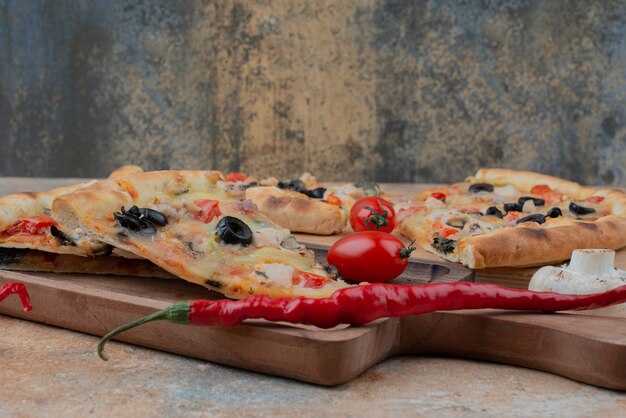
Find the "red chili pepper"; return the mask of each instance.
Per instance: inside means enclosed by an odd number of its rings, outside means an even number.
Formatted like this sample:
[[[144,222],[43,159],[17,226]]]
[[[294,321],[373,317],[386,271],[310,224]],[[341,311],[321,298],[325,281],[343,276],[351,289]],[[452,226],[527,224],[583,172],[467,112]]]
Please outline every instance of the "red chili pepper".
[[[22,305],[25,312],[29,312],[32,310],[32,306],[30,303],[30,298],[28,293],[24,284],[20,282],[8,282],[1,286],[0,287],[0,302],[10,295],[15,293],[19,297]]]
[[[459,282],[416,285],[375,284],[351,287],[339,290],[328,298],[274,298],[264,295],[253,296],[239,300],[196,300],[176,303],[167,308],[113,330],[102,338],[98,345],[98,354],[103,360],[108,359],[104,349],[105,343],[117,334],[134,327],[155,320],[168,320],[175,323],[206,325],[233,326],[247,319],[261,319],[313,325],[322,328],[330,328],[340,324],[362,325],[383,317],[399,317],[443,310],[482,309],[489,308],[513,310],[528,310],[549,312],[599,308],[626,301],[626,285],[603,293],[587,295],[568,295],[546,292],[538,292],[502,287],[497,285]]]

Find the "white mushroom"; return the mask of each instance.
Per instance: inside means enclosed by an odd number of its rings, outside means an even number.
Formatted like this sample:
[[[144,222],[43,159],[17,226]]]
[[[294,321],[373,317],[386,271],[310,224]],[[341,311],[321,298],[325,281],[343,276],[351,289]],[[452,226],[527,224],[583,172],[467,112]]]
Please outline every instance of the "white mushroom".
[[[564,294],[586,294],[601,293],[626,284],[626,271],[618,270],[614,268],[615,251],[606,249],[585,249],[573,251],[569,267],[565,265],[561,267],[546,266],[538,270],[533,276],[529,284],[529,290],[547,292],[554,292]],[[583,311],[577,311],[574,313],[602,316],[613,316],[626,317],[626,303],[595,310]]]

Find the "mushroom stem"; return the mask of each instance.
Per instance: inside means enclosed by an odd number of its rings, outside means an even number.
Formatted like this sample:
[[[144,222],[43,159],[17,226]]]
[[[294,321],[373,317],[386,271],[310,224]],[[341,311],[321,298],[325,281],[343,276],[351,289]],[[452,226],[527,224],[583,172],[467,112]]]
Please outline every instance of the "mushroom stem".
[[[573,251],[569,267],[572,271],[597,277],[603,277],[612,276],[615,274],[614,267],[615,253],[613,250],[603,249],[582,249]]]

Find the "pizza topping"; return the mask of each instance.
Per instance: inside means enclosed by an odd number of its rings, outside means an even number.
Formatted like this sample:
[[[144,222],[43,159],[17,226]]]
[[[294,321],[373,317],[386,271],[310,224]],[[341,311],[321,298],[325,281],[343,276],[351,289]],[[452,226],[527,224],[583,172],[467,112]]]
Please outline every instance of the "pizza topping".
[[[221,216],[222,213],[219,207],[219,203],[217,200],[205,199],[200,199],[198,200],[194,200],[193,202],[196,206],[200,208],[200,212],[197,213],[196,218],[204,223],[208,223],[217,217]]]
[[[534,214],[521,218],[516,221],[516,224],[519,224],[527,222],[535,222],[539,224],[543,224],[546,220],[546,217],[542,214]]]
[[[279,182],[277,185],[278,188],[291,190],[302,193],[306,190],[307,190],[306,186],[302,180],[296,179],[290,179],[283,182]]]
[[[285,264],[275,263],[264,263],[255,266],[255,273],[274,285],[285,288],[289,288],[293,285],[292,279],[294,275],[294,268]]]
[[[460,217],[454,217],[447,220],[446,224],[454,228],[457,228],[462,229],[465,225],[469,219],[469,217],[462,217],[458,216]]]
[[[328,278],[299,270],[295,270],[292,279],[293,284],[302,284],[305,288],[317,289],[321,288],[327,283],[331,282],[333,280]]]
[[[309,197],[316,199],[323,199],[325,193],[327,189],[323,187],[319,187],[312,190],[307,190],[303,193]]]
[[[261,228],[261,229],[254,231],[254,239],[253,239],[255,246],[259,247],[263,246],[264,247],[268,246],[278,248],[282,246],[282,243],[286,242],[290,236],[289,230],[285,229],[271,228]]]
[[[547,185],[543,184],[541,185],[537,185],[533,186],[530,190],[530,193],[536,195],[541,195],[552,191],[552,189]]]
[[[581,206],[573,202],[570,202],[569,208],[570,212],[571,212],[578,215],[585,215],[597,212],[594,210],[596,209]]]
[[[231,216],[225,216],[217,223],[217,234],[221,241],[227,244],[240,244],[243,246],[247,246],[252,243],[253,235],[252,231],[246,223],[239,219]]]
[[[231,182],[242,182],[246,180],[248,176],[244,173],[240,172],[231,172],[226,175],[226,181]]]
[[[546,217],[556,218],[563,215],[561,209],[558,207],[552,207],[547,213]]]
[[[487,192],[493,192],[494,190],[494,186],[490,184],[486,183],[474,183],[476,184],[471,184],[468,189],[470,193]]]
[[[456,248],[457,242],[454,240],[442,237],[437,233],[435,233],[433,238],[432,247],[438,251],[442,253],[447,254],[453,252]]]
[[[24,218],[16,222],[3,233],[7,235],[13,235],[18,233],[22,233],[32,235],[41,235],[45,233],[47,228],[58,223],[48,215],[38,215]]]
[[[157,230],[157,226],[163,226],[167,224],[167,218],[160,212],[150,209],[133,206],[127,211],[122,207],[120,212],[115,212],[114,217],[118,225],[122,227],[143,235],[151,235],[155,234]]]
[[[544,199],[529,197],[531,196],[523,196],[518,199],[518,203],[522,205],[527,201],[531,201],[533,202],[535,206],[543,206],[545,205],[545,201]]]
[[[356,182],[354,183],[354,187],[362,189],[366,197],[367,196],[378,196],[381,194],[381,190],[380,186],[376,183],[368,182],[360,181],[362,182]]]
[[[604,197],[602,196],[591,196],[586,199],[585,200],[586,203],[595,204],[599,204],[603,202],[604,201]]]
[[[331,193],[327,196],[326,197],[325,202],[333,205],[340,206],[341,206],[342,203],[340,198],[335,195]]]
[[[444,193],[439,192],[435,192],[431,194],[432,197],[436,199],[441,201],[445,201],[446,199],[446,194]]]
[[[504,207],[505,212],[521,212],[523,211],[523,207],[521,204],[517,203],[505,203],[503,207]]]
[[[503,219],[507,222],[510,223],[516,221],[521,218],[523,217],[523,213],[518,211],[509,211],[511,212],[507,212],[507,213]]]
[[[491,216],[495,216],[499,218],[501,218],[505,215],[499,209],[494,206],[491,206],[486,210],[485,215]]]
[[[64,233],[55,226],[56,225],[51,225],[50,227],[50,231],[51,235],[58,239],[60,243],[60,245],[75,245],[73,241]]]

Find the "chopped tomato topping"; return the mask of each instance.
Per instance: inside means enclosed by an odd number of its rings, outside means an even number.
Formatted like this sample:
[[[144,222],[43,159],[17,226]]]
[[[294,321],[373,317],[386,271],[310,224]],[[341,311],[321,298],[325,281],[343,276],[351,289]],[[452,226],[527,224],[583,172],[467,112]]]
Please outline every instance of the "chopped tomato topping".
[[[544,194],[545,193],[551,192],[553,190],[547,185],[543,184],[541,185],[537,185],[532,187],[530,191],[531,194],[540,195]]]
[[[299,270],[295,270],[292,280],[293,284],[298,284],[304,281],[304,287],[315,289],[321,288],[327,283],[332,281],[332,279],[327,278],[311,273],[306,272]]]
[[[342,204],[341,199],[332,193],[328,195],[325,200],[326,202],[327,203],[338,206],[341,206]]]
[[[446,238],[459,232],[459,230],[455,228],[450,227],[446,225],[439,220],[436,220],[433,224],[433,228],[434,232],[438,233],[441,237]]]
[[[196,215],[197,219],[204,223],[208,223],[218,216],[223,215],[219,207],[219,202],[215,200],[207,199],[200,199],[192,202],[201,209]]]
[[[47,215],[40,215],[24,218],[16,222],[3,233],[9,235],[13,235],[19,233],[34,235],[42,235],[46,232],[46,228],[48,228],[52,225],[58,225],[54,219]]]
[[[592,196],[585,199],[585,202],[593,204],[599,204],[603,202],[604,201],[604,197],[602,196]]]
[[[231,182],[238,182],[245,181],[247,177],[246,173],[240,172],[231,172],[226,175],[226,181]]]
[[[515,211],[509,211],[503,219],[506,221],[510,222],[512,221],[516,221],[522,218],[525,214],[521,212]]]
[[[435,192],[431,194],[432,197],[439,200],[444,201],[445,201],[446,197],[446,194],[444,193],[439,192]]]

